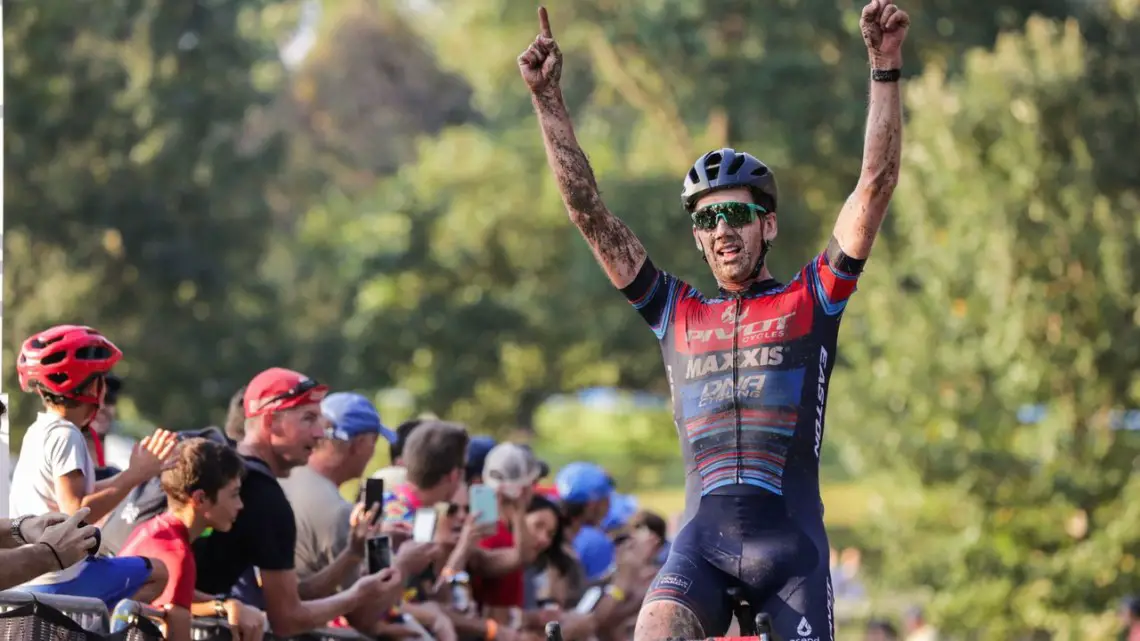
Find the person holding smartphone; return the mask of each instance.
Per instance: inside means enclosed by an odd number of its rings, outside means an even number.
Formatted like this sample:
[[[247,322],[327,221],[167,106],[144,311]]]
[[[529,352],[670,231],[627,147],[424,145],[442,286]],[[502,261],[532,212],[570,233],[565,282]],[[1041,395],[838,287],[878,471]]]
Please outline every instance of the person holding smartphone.
[[[328,424],[322,415],[320,402],[326,397],[329,388],[300,373],[282,368],[270,368],[255,376],[246,388],[243,403],[246,418],[243,440],[236,446],[246,463],[247,473],[241,488],[242,509],[229,532],[215,532],[194,542],[194,553],[198,562],[197,593],[193,611],[195,615],[225,612],[226,598],[240,577],[252,567],[258,568],[260,588],[264,596],[265,611],[274,635],[281,637],[295,636],[323,626],[338,616],[362,612],[399,600],[401,576],[395,570],[364,576],[343,590],[324,597],[311,596],[314,591],[299,580],[295,564],[297,533],[294,511],[279,482],[297,468],[304,466],[320,441],[326,438]]]
[[[378,515],[381,505],[351,504],[340,495],[340,487],[361,477],[379,442],[391,443],[396,435],[385,426],[373,403],[361,394],[337,391],[321,401],[320,408],[328,438],[317,443],[306,465],[294,469],[287,478],[279,480],[293,509],[297,530],[295,565],[303,597],[315,598],[327,596],[354,583],[360,577],[368,538],[381,532],[371,525]]]

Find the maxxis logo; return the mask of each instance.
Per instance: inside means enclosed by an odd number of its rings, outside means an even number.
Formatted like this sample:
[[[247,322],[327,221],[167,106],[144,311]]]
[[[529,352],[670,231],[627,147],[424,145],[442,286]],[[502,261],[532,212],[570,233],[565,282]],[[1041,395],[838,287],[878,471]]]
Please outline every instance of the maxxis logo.
[[[824,420],[824,410],[826,402],[827,384],[827,379],[826,374],[828,362],[828,353],[825,347],[820,346],[819,366],[817,384],[817,396],[816,415],[814,423],[814,452],[817,462],[820,457],[823,426]]]

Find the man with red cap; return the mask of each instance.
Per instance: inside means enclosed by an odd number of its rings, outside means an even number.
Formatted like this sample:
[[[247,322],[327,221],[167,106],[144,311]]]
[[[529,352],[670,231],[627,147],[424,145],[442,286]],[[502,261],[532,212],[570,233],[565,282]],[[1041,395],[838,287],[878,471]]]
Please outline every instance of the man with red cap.
[[[216,532],[193,543],[199,571],[197,581],[199,596],[212,596],[214,600],[195,603],[194,615],[230,615],[234,604],[228,597],[238,579],[252,567],[257,567],[265,612],[275,636],[290,637],[324,626],[327,622],[364,606],[375,608],[396,603],[402,592],[401,577],[396,570],[385,570],[358,580],[351,588],[322,599],[306,600],[301,599],[294,563],[297,533],[293,510],[277,479],[287,477],[292,469],[305,464],[319,441],[325,437],[320,405],[329,388],[300,373],[282,368],[271,368],[256,375],[245,389],[243,404],[246,418],[244,436],[236,448],[246,461],[247,473],[241,489],[243,508],[229,532]]]

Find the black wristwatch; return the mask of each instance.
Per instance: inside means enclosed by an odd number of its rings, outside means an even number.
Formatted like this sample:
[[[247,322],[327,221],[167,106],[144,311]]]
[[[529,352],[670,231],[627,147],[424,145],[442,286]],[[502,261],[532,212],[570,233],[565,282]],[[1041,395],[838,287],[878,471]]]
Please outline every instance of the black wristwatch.
[[[901,69],[872,69],[871,75],[871,79],[876,82],[885,82],[889,83],[898,82],[901,78]]]
[[[10,534],[14,541],[19,545],[25,545],[29,543],[24,537],[21,531],[21,524],[32,515],[23,515],[18,517],[11,522]]]

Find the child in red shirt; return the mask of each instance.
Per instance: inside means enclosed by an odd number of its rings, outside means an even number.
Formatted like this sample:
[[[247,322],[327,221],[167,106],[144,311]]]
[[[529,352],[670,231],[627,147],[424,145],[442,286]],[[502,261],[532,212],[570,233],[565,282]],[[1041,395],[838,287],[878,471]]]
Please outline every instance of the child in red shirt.
[[[229,447],[201,438],[192,438],[179,443],[172,463],[161,473],[161,482],[169,503],[168,511],[142,524],[134,530],[120,552],[120,556],[143,556],[160,559],[170,572],[165,590],[151,604],[166,611],[166,638],[172,641],[189,641],[196,579],[196,565],[191,543],[208,528],[223,532],[229,530],[242,507],[240,488],[245,466],[240,456]]]

